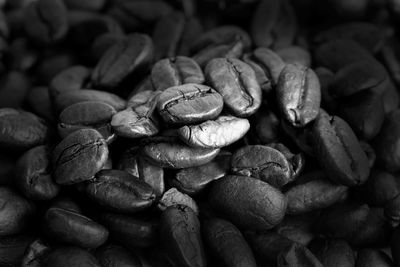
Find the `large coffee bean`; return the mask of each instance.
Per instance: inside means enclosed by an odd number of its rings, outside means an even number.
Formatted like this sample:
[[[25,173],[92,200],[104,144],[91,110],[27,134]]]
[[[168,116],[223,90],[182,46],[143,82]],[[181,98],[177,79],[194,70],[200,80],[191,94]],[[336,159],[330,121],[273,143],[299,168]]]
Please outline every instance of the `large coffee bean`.
[[[209,199],[212,205],[217,211],[224,215],[240,228],[253,230],[264,231],[272,228],[282,221],[286,210],[286,198],[281,192],[264,182],[251,177],[241,176],[226,176],[212,183]]]

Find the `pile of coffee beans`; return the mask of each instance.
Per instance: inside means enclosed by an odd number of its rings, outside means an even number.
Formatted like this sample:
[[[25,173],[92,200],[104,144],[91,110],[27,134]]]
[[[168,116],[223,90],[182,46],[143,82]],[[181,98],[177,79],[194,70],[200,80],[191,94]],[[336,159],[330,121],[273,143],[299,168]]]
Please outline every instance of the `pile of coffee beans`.
[[[99,266],[168,267],[262,267],[400,267],[400,34],[400,0],[0,0],[0,266],[49,267]]]

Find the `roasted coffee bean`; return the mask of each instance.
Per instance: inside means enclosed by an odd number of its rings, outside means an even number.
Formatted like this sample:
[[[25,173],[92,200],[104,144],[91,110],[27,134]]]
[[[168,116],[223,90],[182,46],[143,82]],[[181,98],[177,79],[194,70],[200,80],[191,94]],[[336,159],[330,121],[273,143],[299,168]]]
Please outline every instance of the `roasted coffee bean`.
[[[370,205],[377,206],[383,206],[389,201],[390,201],[400,194],[400,184],[395,177],[391,174],[387,172],[379,170],[373,170],[370,175],[369,180],[364,184],[363,191],[364,196],[365,194],[365,199]]]
[[[132,138],[146,137],[156,135],[159,131],[159,120],[156,114],[156,107],[159,93],[151,90],[148,90],[139,92],[130,98],[127,105],[127,109],[120,111],[112,117],[111,125],[116,134],[123,137]]]
[[[103,56],[93,71],[92,75],[92,79],[95,84],[100,87],[112,87],[116,86],[124,80],[129,75],[134,72],[147,67],[153,57],[153,47],[152,40],[147,35],[141,34],[134,34],[111,47]]]
[[[157,106],[158,111],[165,122],[173,124],[190,124],[216,118],[221,113],[223,105],[223,100],[220,94],[210,87],[204,85],[192,84],[187,84],[183,85],[171,87],[159,94]]]
[[[371,267],[378,266],[387,267],[391,267],[395,266],[393,262],[389,256],[385,253],[380,250],[376,249],[363,249],[359,251],[358,250],[356,265],[354,266],[359,267]]]
[[[30,112],[8,108],[2,108],[0,111],[0,147],[18,152],[22,152],[38,145],[41,145],[47,142],[50,136],[50,130],[43,120]]]
[[[77,247],[69,246],[57,248],[51,251],[46,260],[46,266],[53,267],[83,266],[94,267],[99,267],[101,266],[97,259],[91,253],[86,250]]]
[[[220,149],[193,148],[186,145],[177,139],[175,138],[166,138],[160,137],[148,141],[149,143],[143,146],[143,152],[146,158],[152,163],[158,166],[165,168],[179,169],[184,168],[199,166],[205,164],[209,162],[216,157],[220,150]]]
[[[70,134],[57,145],[53,151],[52,160],[54,171],[54,177],[56,182],[60,184],[73,184],[92,179],[97,172],[103,167],[107,160],[109,152],[106,142],[100,133],[92,129],[82,129]]]
[[[231,169],[233,173],[257,178],[279,188],[292,181],[293,175],[293,169],[283,153],[271,147],[259,145],[255,145],[253,146],[246,146],[239,149],[232,155],[231,164]]]
[[[52,99],[56,99],[57,96],[63,93],[66,93],[82,89],[89,80],[91,71],[87,68],[83,66],[79,65],[78,66],[74,66],[62,71],[53,78],[50,84],[49,89],[49,93]]]
[[[219,212],[224,215],[240,228],[253,230],[264,231],[273,227],[281,222],[285,213],[287,204],[285,196],[278,190],[266,183],[251,177],[241,176],[230,176],[228,175],[212,183],[209,200],[214,208]]]
[[[216,158],[212,161],[206,164],[196,167],[186,168],[178,171],[174,179],[171,180],[170,183],[175,186],[178,190],[182,192],[190,195],[194,195],[199,193],[203,191],[207,185],[213,181],[223,177],[227,174],[230,168],[231,152],[221,151]]]
[[[294,243],[288,248],[287,248],[281,252],[278,256],[277,261],[277,266],[279,267],[300,266],[305,266],[322,267],[324,266],[306,247],[299,244]]]
[[[21,267],[38,267],[43,266],[45,259],[45,257],[50,253],[51,249],[48,244],[46,244],[43,240],[39,239],[36,239],[28,246],[23,256],[21,263]]]
[[[287,64],[296,64],[304,66],[309,68],[311,65],[311,56],[309,52],[303,48],[298,46],[289,46],[280,49],[275,52],[282,58],[282,60]]]
[[[0,217],[0,236],[8,236],[12,235],[17,234],[26,229],[30,224],[32,220],[36,210],[35,205],[24,198],[18,195],[15,191],[8,187],[0,187],[0,200],[1,204]]]
[[[400,110],[395,110],[390,113],[386,116],[380,132],[374,139],[373,144],[376,153],[377,159],[377,163],[388,171],[391,172],[397,172],[400,168],[400,161],[398,155],[400,152],[398,145],[397,146],[399,137],[398,134],[400,131],[400,126],[398,118],[400,117]]]
[[[82,90],[71,91],[67,93],[64,93],[56,97],[54,103],[57,110],[59,112],[63,111],[66,108],[74,104],[89,101],[99,101],[107,104],[113,107],[115,110],[120,111],[126,107],[126,101],[120,97],[114,94],[106,92],[95,90],[86,89]]]
[[[182,141],[189,145],[189,146],[205,148],[218,148],[230,145],[243,137],[251,127],[247,119],[241,118],[237,118],[233,116],[219,116],[215,121],[210,120],[197,125],[182,126],[178,131],[178,134]]]
[[[32,241],[33,241],[34,237],[26,235],[13,235],[9,236],[0,238],[0,264],[3,266],[19,266],[26,250],[29,246]]]
[[[204,225],[204,230],[203,230],[206,242],[213,252],[223,261],[226,266],[244,266],[253,267],[257,266],[256,262],[253,255],[252,251],[239,230],[232,224],[228,221],[220,219],[213,218],[206,221]]]
[[[158,220],[145,218],[139,216],[135,217],[120,214],[106,213],[101,216],[100,222],[106,226],[110,234],[110,238],[123,245],[129,248],[132,247],[149,247],[155,245],[158,240],[158,236],[159,224]]]
[[[237,116],[242,117],[246,117],[255,113],[260,106],[262,94],[260,86],[258,85],[255,73],[251,67],[245,63],[237,59],[229,58],[217,58],[210,61],[205,69],[205,74],[207,82],[218,92],[222,95],[225,105]]]
[[[328,239],[318,238],[313,240],[309,246],[310,249],[314,254],[321,262],[325,267],[337,267],[341,266],[346,267],[351,267],[355,266],[355,260],[356,262],[355,254],[352,249],[348,243],[342,240],[338,239]]]
[[[206,258],[201,238],[200,227],[200,223],[193,210],[186,206],[179,205],[167,208],[161,215],[161,238],[166,247],[165,248],[170,254],[172,262],[178,266],[206,266]]]
[[[197,214],[199,213],[199,209],[195,201],[189,196],[180,192],[175,188],[171,188],[163,194],[163,195],[159,201],[157,207],[162,211],[166,210],[168,207],[173,206],[181,205],[189,207],[194,212]]]
[[[109,143],[114,139],[115,139],[115,135],[112,130],[110,125],[112,117],[116,114],[116,110],[111,106],[105,103],[97,101],[87,101],[74,104],[70,106],[63,110],[59,116],[58,129],[59,134],[63,139],[70,134],[80,129],[92,128],[97,130],[98,132],[102,134],[103,138]]]
[[[161,18],[154,27],[153,36],[155,47],[155,58],[159,59],[167,57],[174,57],[178,55],[188,55],[191,46],[193,42],[202,32],[202,26],[197,18],[191,16],[187,17],[181,12],[175,11]]]
[[[312,70],[304,66],[299,65],[287,64],[280,74],[277,86],[277,98],[279,107],[284,118],[295,127],[302,127],[315,119],[318,115],[321,98],[320,86],[318,78]]]
[[[86,248],[95,248],[103,244],[108,239],[108,229],[85,216],[66,209],[52,207],[46,211],[44,218],[46,226],[46,231],[49,236],[65,243]]]
[[[31,2],[26,9],[26,12],[24,18],[24,26],[26,34],[34,41],[42,45],[46,45],[61,41],[66,35],[68,30],[67,14],[67,10],[65,5],[63,1],[59,0],[54,1],[50,0],[42,0],[35,2]]]
[[[307,246],[315,236],[312,231],[312,227],[318,213],[318,212],[309,213],[300,215],[286,215],[284,219],[276,228],[276,232],[280,235],[290,240],[301,244]]]
[[[101,248],[96,252],[96,256],[102,266],[107,267],[119,266],[123,267],[127,266],[136,267],[142,267],[141,261],[138,256],[122,247],[114,245],[108,245]]]
[[[156,63],[153,67],[151,71],[151,80],[156,90],[164,91],[170,87],[176,86],[189,83],[199,84],[203,84],[205,80],[202,70],[198,64],[192,59],[187,57],[182,56],[178,56],[165,59],[161,60]]]
[[[342,185],[338,185],[334,184],[328,180],[322,179],[316,179],[302,184],[296,185],[291,188],[285,193],[287,200],[287,214],[299,214],[321,209],[328,207],[335,203],[343,200],[347,198],[348,192],[348,187]]]
[[[349,186],[354,186],[362,184],[367,180],[370,171],[369,168],[368,160],[357,139],[352,130],[346,122],[337,116],[330,117],[326,112],[322,111],[316,120],[313,127],[314,149],[320,163],[324,168],[332,181]]]
[[[15,181],[17,186],[27,198],[35,200],[48,200],[57,196],[61,188],[53,181],[51,162],[51,153],[48,147],[44,146],[38,146],[27,151],[20,157],[15,167]]]
[[[86,187],[86,194],[99,204],[111,210],[127,213],[133,213],[150,207],[155,199],[155,195],[152,187],[143,181],[125,171],[115,170],[102,170],[97,173],[92,181],[89,181]]]
[[[384,213],[389,222],[393,227],[397,227],[399,225],[400,221],[400,195],[399,193],[396,197],[387,202],[385,206],[384,207]]]
[[[281,152],[289,162],[291,166],[293,172],[292,173],[292,179],[295,180],[301,174],[304,169],[305,165],[305,155],[302,153],[297,154],[293,154],[286,146],[281,143],[271,143],[267,145]]]

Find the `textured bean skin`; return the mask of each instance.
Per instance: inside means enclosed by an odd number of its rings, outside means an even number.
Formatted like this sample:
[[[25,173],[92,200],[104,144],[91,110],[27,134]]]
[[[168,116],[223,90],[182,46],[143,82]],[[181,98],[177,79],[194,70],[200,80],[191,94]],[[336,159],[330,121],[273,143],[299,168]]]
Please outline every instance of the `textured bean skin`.
[[[179,86],[171,87],[164,91],[158,98],[157,109],[165,122],[176,124],[194,123],[216,118],[220,113],[222,111],[223,103],[221,95],[211,88],[207,86],[195,84],[187,84]]]
[[[167,208],[161,215],[161,239],[168,244],[167,248],[171,256],[174,263],[180,266],[206,266],[206,261],[200,233],[200,224],[196,215],[189,207],[179,205],[177,206]]]
[[[210,201],[213,207],[224,215],[241,228],[263,231],[271,228],[281,222],[285,213],[287,203],[284,195],[278,190],[266,183],[251,177],[239,176],[226,176],[213,182],[210,193]]]
[[[261,96],[262,94],[261,89],[257,82],[256,76],[252,68],[245,63],[237,59],[229,58],[215,58],[208,63],[205,69],[205,73],[206,79],[211,86],[222,95],[225,105],[237,116],[242,117],[246,117],[256,112],[261,104]]]
[[[71,134],[60,143],[56,147],[53,152],[53,156],[52,160],[54,168],[55,181],[60,184],[71,184],[87,180],[92,179],[96,172],[100,170],[106,162],[108,155],[108,148],[106,143],[100,133],[92,129],[82,129]]]
[[[108,237],[108,230],[103,226],[80,214],[59,208],[51,208],[46,212],[45,217],[46,224],[50,235],[55,237],[63,242],[87,248],[96,248],[105,242]]]
[[[178,134],[182,141],[183,141],[190,146],[196,147],[211,148],[218,148],[226,146],[231,144],[235,142],[241,138],[246,134],[250,127],[248,120],[243,118],[238,118],[231,116],[220,116],[214,121],[207,121],[203,123],[198,125],[188,126],[183,126],[178,130]]]
[[[319,112],[319,108],[321,99],[320,86],[318,78],[312,70],[304,66],[292,64],[288,64],[282,71],[279,77],[277,88],[277,99],[282,113],[285,119],[289,121],[294,126],[300,127],[304,126],[315,119]]]
[[[234,225],[227,221],[220,219],[211,219],[205,223],[203,232],[208,245],[210,246],[214,253],[216,253],[223,261],[227,266],[234,266],[253,267],[257,266],[252,252],[249,246],[240,232]]]

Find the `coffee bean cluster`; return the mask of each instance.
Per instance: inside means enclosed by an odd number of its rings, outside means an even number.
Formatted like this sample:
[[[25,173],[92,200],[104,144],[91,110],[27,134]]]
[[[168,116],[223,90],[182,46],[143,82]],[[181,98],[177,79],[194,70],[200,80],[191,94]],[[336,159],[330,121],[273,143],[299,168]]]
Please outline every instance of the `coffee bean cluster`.
[[[400,267],[400,38],[400,1],[393,0],[0,0],[0,266],[45,267],[101,266],[164,267],[262,267]]]

